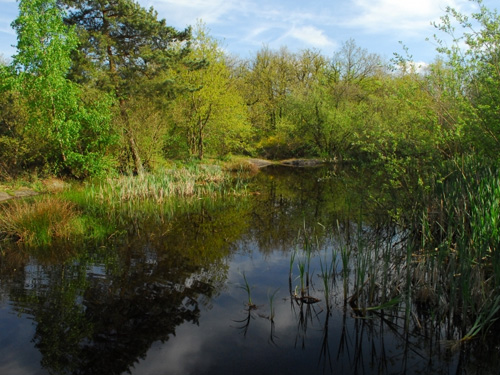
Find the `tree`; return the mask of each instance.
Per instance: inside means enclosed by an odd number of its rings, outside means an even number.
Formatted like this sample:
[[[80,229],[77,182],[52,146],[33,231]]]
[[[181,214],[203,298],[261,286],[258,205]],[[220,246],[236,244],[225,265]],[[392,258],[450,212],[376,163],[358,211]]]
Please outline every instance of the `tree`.
[[[250,132],[245,105],[231,78],[230,71],[225,62],[225,54],[214,39],[207,35],[204,25],[199,24],[196,30],[191,52],[189,56],[192,60],[207,61],[209,66],[198,70],[184,69],[179,78],[188,89],[176,99],[173,111],[173,119],[175,123],[175,128],[183,132],[191,155],[202,159],[208,146],[209,151],[222,155],[235,151],[240,152],[245,150]]]
[[[129,105],[131,98],[138,96],[149,96],[150,100],[166,96],[176,88],[172,75],[164,75],[169,69],[176,68],[189,51],[190,28],[180,32],[171,27],[167,26],[165,20],[159,20],[157,13],[153,8],[146,10],[133,0],[59,0],[70,11],[66,20],[68,24],[75,25],[81,43],[75,56],[72,78],[80,82],[92,85],[107,93],[113,93],[119,103],[118,120],[118,130],[126,139],[137,173],[143,174],[143,158],[137,142],[137,133],[130,120]],[[191,67],[195,68],[197,63],[191,63]]]
[[[375,84],[383,75],[382,63],[380,57],[356,46],[353,40],[348,40],[334,56],[331,62],[320,56],[310,51],[306,51],[295,59],[294,70],[298,77],[298,82],[293,85],[287,97],[287,117],[295,132],[295,138],[300,139],[309,153],[342,160],[353,147],[353,135],[358,133],[367,121],[365,114],[365,107],[371,95],[375,94],[377,85]]]
[[[11,83],[13,77],[8,71],[8,69],[0,67],[0,80],[3,84],[0,90],[0,177],[14,176],[22,170],[25,165],[30,153],[37,149],[36,144],[31,145],[23,139],[22,130],[27,121],[26,102],[17,91],[13,90]]]
[[[272,51],[267,46],[258,51],[254,60],[250,62],[244,77],[245,85],[243,89],[243,93],[246,102],[249,107],[251,123],[256,130],[259,136],[265,139],[275,135],[276,127],[280,120],[284,115],[284,103],[296,79],[294,70],[295,56],[285,48],[282,48],[278,51]]]
[[[478,6],[478,11],[470,15],[465,15],[450,7],[446,11],[446,15],[441,18],[441,22],[434,25],[437,29],[453,39],[450,47],[444,41],[435,36],[439,46],[437,51],[444,55],[449,68],[452,74],[448,75],[446,84],[453,89],[455,100],[460,109],[456,124],[463,132],[470,150],[486,154],[496,158],[500,149],[500,94],[498,89],[500,85],[500,17],[496,10],[490,10],[485,7],[481,0],[470,0]],[[461,27],[461,32],[456,31],[455,22]]]
[[[78,86],[66,78],[71,65],[70,53],[77,47],[77,38],[73,29],[64,24],[62,12],[54,0],[19,0],[19,16],[12,25],[18,35],[17,53],[14,57],[12,65],[16,77],[15,86],[27,103],[27,124],[24,130],[28,139],[35,140],[39,147],[37,156],[43,158],[47,166],[54,172],[67,171],[78,177],[100,173],[105,167],[105,151],[111,140],[109,129],[110,118],[109,101],[103,96],[99,102],[84,101]]]

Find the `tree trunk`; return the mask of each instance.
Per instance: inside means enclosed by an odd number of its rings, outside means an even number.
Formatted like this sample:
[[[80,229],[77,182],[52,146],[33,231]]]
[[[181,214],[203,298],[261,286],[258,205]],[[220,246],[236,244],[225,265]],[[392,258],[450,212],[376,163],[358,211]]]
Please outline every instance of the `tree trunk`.
[[[135,139],[131,130],[128,115],[125,108],[125,102],[122,98],[120,101],[120,113],[124,124],[124,128],[127,139],[134,163],[135,168],[135,172],[141,177],[144,173],[144,169],[142,161]]]
[[[203,128],[201,128],[199,129],[198,146],[198,156],[199,160],[202,160],[204,151],[203,148],[203,140],[204,142],[203,135]]]
[[[144,173],[144,169],[141,157],[140,156],[139,151],[135,142],[135,140],[133,136],[129,130],[127,128],[127,136],[131,153],[134,161],[135,169],[136,173],[141,177]]]

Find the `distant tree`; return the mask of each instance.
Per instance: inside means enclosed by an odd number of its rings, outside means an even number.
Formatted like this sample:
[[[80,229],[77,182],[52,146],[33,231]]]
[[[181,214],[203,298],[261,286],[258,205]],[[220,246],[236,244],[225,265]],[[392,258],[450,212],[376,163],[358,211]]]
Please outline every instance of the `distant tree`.
[[[260,137],[266,138],[274,135],[278,123],[284,114],[284,102],[292,87],[297,78],[293,69],[295,57],[288,49],[282,48],[276,52],[264,46],[256,55],[254,59],[250,61],[243,77],[245,84],[243,91],[246,103],[249,107],[250,117],[252,124]]]
[[[353,39],[350,39],[343,43],[339,51],[334,54],[332,61],[332,71],[331,78],[333,76],[336,84],[334,92],[335,96],[335,100],[334,104],[338,107],[343,100],[355,100],[360,101],[364,99],[363,84],[368,81],[372,77],[376,76],[384,70],[384,65],[380,56],[358,46]]]
[[[353,40],[348,40],[333,57],[331,61],[320,55],[307,51],[295,57],[294,69],[299,79],[292,87],[287,97],[287,119],[295,133],[294,137],[301,140],[303,144],[302,148],[307,153],[342,160],[353,149],[354,135],[360,131],[368,120],[365,116],[365,106],[376,89],[373,83],[383,76],[383,65],[380,57],[357,46]]]
[[[209,36],[204,25],[200,23],[195,30],[192,48],[189,57],[194,61],[206,61],[209,65],[203,69],[196,70],[184,69],[178,78],[188,89],[177,97],[173,111],[173,118],[177,131],[181,131],[188,146],[190,155],[203,159],[206,150],[214,154],[222,155],[232,152],[241,152],[245,150],[250,133],[246,107],[240,94],[237,90],[231,77],[231,72],[226,63],[226,56],[217,41]]]

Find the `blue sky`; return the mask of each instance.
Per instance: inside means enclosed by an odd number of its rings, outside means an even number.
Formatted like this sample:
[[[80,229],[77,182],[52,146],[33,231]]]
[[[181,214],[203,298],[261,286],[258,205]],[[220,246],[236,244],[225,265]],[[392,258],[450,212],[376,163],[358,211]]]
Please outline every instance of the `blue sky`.
[[[148,8],[152,5],[158,12],[160,18],[165,18],[168,24],[180,29],[196,24],[197,20],[203,20],[213,37],[217,38],[229,53],[244,58],[250,58],[265,45],[273,49],[286,45],[292,52],[308,48],[320,50],[325,56],[332,56],[342,43],[351,38],[355,40],[356,44],[387,59],[391,58],[394,52],[402,52],[399,40],[408,46],[416,62],[432,62],[436,56],[435,47],[432,42],[426,41],[427,36],[431,38],[435,31],[429,22],[438,20],[445,12],[446,7],[450,6],[463,12],[474,10],[474,4],[467,0],[311,0],[307,1],[289,0],[139,0],[140,4]],[[7,59],[15,52],[16,36],[10,25],[17,15],[17,2],[13,0],[0,0],[0,53]],[[497,0],[485,0],[484,4],[491,8],[498,8]]]

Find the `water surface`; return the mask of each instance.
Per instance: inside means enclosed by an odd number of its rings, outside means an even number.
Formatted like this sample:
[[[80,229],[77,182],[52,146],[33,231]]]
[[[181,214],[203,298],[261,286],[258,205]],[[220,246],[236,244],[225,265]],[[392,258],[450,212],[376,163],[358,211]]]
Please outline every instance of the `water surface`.
[[[267,167],[252,181],[249,196],[224,198],[219,201],[201,200],[179,208],[169,215],[157,214],[132,219],[104,244],[61,244],[45,249],[4,253],[0,266],[0,374],[285,374],[415,374],[498,373],[498,359],[471,345],[452,351],[442,342],[459,334],[453,325],[437,322],[423,310],[405,308],[404,300],[386,309],[367,310],[359,308],[366,295],[353,296],[357,282],[366,285],[372,281],[358,272],[361,265],[370,260],[372,273],[404,276],[406,261],[403,230],[392,225],[384,213],[389,197],[382,196],[370,176],[354,176],[327,168]],[[373,281],[373,290],[389,299],[390,288],[381,292],[383,280]],[[352,249],[348,267],[342,260],[342,249]],[[328,294],[320,274],[329,266]],[[300,265],[308,270],[306,278],[300,278]],[[245,285],[250,289],[251,307]]]

